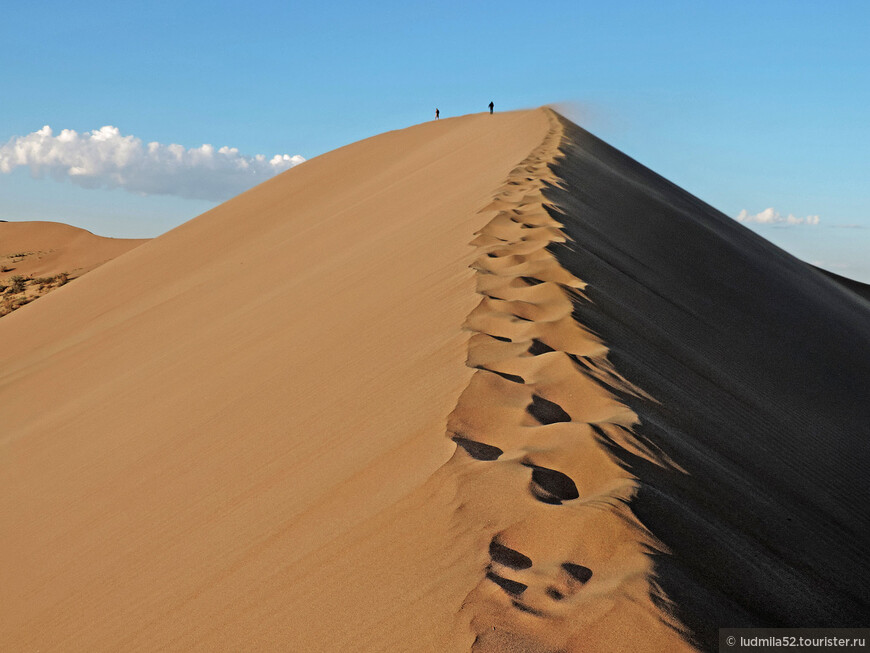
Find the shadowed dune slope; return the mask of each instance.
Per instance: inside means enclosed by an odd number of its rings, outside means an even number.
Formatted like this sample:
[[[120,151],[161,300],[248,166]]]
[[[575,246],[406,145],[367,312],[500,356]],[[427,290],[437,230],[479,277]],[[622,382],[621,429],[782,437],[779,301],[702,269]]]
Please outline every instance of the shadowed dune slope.
[[[842,286],[866,300],[870,300],[870,284],[866,284],[837,274],[818,267],[812,266],[815,270],[835,281]]]
[[[467,336],[460,327],[476,303],[469,241],[482,220],[477,212],[516,163],[541,142],[550,125],[544,110],[443,120],[381,135],[315,158],[128,253],[0,321],[0,532],[0,649],[48,651],[152,650],[438,651],[469,649],[473,634],[456,623],[462,600],[477,580],[478,561],[464,562],[465,548],[455,542],[474,535],[450,532],[455,489],[448,480],[422,485],[454,453],[455,445],[444,437],[444,423],[472,372],[465,365]]]
[[[719,626],[866,626],[870,607],[870,474],[870,305],[858,296],[574,125],[564,120],[563,157],[553,169],[562,187],[549,187],[545,193],[571,242],[549,246],[563,267],[589,284],[584,297],[574,300],[574,317],[608,344],[612,364],[628,381],[652,395],[652,400],[610,388],[639,415],[636,437],[674,464],[659,467],[601,435],[625,468],[639,479],[639,488],[629,505],[642,524],[664,545],[654,557],[658,584],[676,605],[676,614],[704,648],[715,649]]]

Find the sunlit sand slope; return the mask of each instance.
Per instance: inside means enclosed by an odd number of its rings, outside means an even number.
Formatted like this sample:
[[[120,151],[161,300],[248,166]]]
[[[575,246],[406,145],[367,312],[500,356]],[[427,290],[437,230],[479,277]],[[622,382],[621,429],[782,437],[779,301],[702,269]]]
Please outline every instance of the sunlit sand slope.
[[[451,532],[456,493],[452,481],[421,487],[456,449],[445,435],[445,421],[472,373],[464,364],[468,334],[460,328],[475,304],[472,234],[482,223],[477,211],[516,164],[541,142],[550,126],[544,111],[449,119],[379,136],[318,157],[129,252],[0,321],[0,592],[0,649],[55,651],[143,650],[438,651],[468,649],[474,636],[457,615],[482,570],[463,542],[474,535]]]

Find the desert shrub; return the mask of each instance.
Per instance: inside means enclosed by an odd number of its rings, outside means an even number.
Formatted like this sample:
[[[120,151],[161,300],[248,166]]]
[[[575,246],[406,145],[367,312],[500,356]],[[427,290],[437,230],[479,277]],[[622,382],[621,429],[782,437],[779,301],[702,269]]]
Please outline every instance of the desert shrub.
[[[61,286],[67,283],[69,279],[69,276],[67,272],[63,272],[54,276],[44,277],[40,277],[32,280],[34,283],[39,285],[41,290],[49,286],[54,285]]]
[[[20,275],[16,275],[10,278],[11,283],[12,281],[11,288],[12,293],[19,293],[24,292],[26,283],[26,281],[24,277]]]
[[[0,305],[0,317],[8,314],[31,301],[31,299],[24,296],[19,296],[15,297],[7,297]]]

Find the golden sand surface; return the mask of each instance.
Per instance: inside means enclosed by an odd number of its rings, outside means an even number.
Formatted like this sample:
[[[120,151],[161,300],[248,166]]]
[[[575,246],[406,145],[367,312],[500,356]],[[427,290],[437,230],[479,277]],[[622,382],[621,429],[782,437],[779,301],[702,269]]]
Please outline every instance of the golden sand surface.
[[[718,625],[790,625],[787,604],[804,625],[852,625],[867,605],[865,516],[841,505],[862,495],[859,397],[870,307],[856,295],[772,247],[547,109],[446,119],[374,137],[317,157],[114,259],[71,284],[0,319],[0,606],[0,649],[18,651],[329,651],[564,653],[579,651],[676,651],[710,647]],[[790,324],[797,335],[783,336],[754,322],[760,314]],[[802,327],[789,312],[791,304],[819,312]],[[807,383],[796,353],[823,379]]]

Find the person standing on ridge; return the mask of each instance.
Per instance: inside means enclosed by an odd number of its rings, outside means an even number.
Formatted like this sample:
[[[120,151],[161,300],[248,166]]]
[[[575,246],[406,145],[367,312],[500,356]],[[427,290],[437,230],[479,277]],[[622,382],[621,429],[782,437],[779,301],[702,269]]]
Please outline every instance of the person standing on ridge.
[[[489,106],[489,112],[492,116],[494,108],[494,103],[491,101],[488,106]]]
[[[436,108],[435,111],[435,116],[436,120],[438,120],[440,115],[440,112],[438,108]]]

